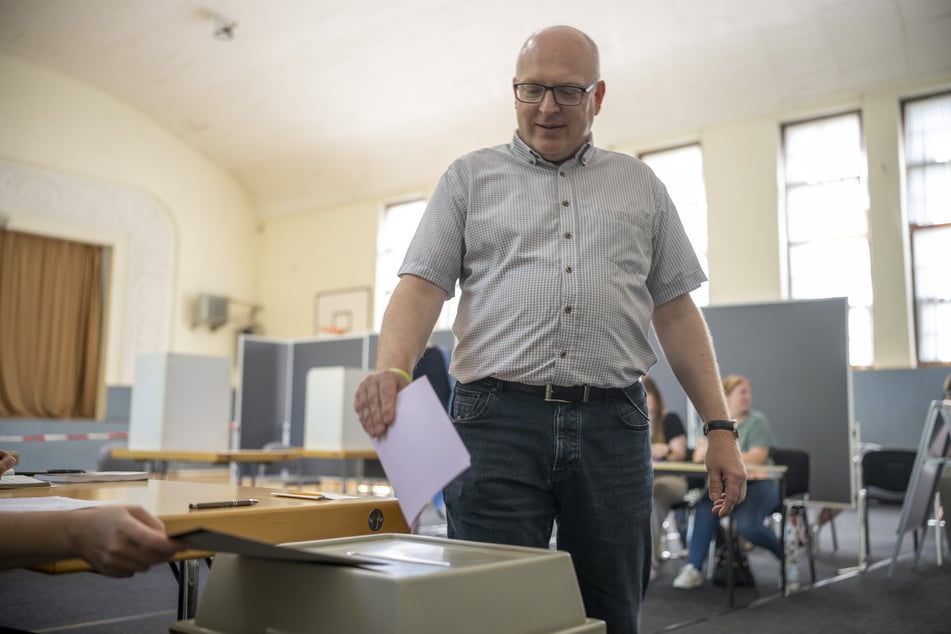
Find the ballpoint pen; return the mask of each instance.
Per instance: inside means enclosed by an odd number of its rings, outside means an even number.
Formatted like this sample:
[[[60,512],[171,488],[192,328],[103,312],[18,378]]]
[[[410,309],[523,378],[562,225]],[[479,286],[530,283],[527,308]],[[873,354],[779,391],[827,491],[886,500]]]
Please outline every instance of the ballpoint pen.
[[[237,499],[225,501],[215,502],[189,503],[189,509],[195,510],[236,507],[249,506],[256,504],[259,501],[256,499]]]

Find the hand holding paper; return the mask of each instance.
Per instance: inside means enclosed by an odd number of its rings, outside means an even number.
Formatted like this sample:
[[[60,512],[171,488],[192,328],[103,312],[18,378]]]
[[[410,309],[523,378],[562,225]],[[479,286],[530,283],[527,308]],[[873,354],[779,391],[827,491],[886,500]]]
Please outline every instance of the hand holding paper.
[[[384,436],[372,440],[384,470],[397,496],[400,507],[408,524],[412,526],[433,495],[471,465],[470,456],[427,378],[422,376],[397,394],[396,419]]]

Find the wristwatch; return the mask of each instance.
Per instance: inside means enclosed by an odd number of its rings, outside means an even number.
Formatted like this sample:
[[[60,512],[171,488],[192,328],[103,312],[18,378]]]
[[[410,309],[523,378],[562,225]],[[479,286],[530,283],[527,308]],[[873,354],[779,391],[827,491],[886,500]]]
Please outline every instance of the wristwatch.
[[[710,431],[715,430],[723,430],[732,432],[735,438],[738,438],[738,433],[736,429],[736,422],[732,420],[715,420],[704,423],[703,428],[704,436],[707,436]]]

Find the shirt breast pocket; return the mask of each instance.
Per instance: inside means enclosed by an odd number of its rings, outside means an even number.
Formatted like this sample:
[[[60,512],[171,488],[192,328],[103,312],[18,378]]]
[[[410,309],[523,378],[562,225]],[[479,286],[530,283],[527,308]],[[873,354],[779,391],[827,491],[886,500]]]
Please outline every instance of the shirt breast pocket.
[[[646,212],[638,210],[625,210],[607,208],[598,210],[593,216],[592,225],[596,228],[592,238],[597,241],[601,249],[600,253],[607,263],[616,267],[623,273],[643,277],[647,275],[653,255],[652,246],[651,224]]]

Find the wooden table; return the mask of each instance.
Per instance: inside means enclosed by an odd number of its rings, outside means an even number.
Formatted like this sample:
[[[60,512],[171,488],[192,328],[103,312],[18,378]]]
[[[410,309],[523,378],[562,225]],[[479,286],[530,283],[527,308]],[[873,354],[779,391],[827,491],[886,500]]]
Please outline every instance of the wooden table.
[[[704,463],[672,461],[660,461],[652,463],[654,473],[660,473],[689,476],[694,475],[705,475],[707,471]],[[771,479],[778,480],[780,485],[780,501],[786,498],[785,478],[787,467],[783,465],[746,465],[748,479]],[[727,571],[728,605],[733,608],[735,600],[735,588],[733,572],[732,549],[728,549]],[[786,517],[784,512],[780,530],[780,539],[781,549],[785,554],[785,527]],[[781,583],[784,594],[786,590],[785,564],[781,560]],[[731,534],[734,530],[733,517],[731,513],[729,528]]]
[[[50,487],[0,490],[0,498],[54,496],[91,500],[108,500],[123,504],[141,506],[164,521],[167,533],[174,534],[201,527],[273,543],[278,543],[370,534],[378,532],[406,533],[410,530],[395,499],[365,498],[345,500],[325,500],[315,501],[271,496],[273,489],[217,484],[159,480],[55,485]],[[177,554],[179,591],[178,614],[179,618],[193,618],[197,604],[198,563],[213,554],[196,550]],[[189,503],[237,499],[254,498],[260,501],[253,506],[189,511]],[[35,567],[40,570],[55,573],[90,570],[84,561],[73,559]]]
[[[237,469],[240,464],[251,464],[251,486],[255,486],[257,467],[261,465],[295,461],[301,456],[300,449],[282,450],[263,450],[247,449],[216,451],[210,450],[162,450],[117,448],[112,450],[112,456],[117,459],[127,459],[147,463],[146,469],[165,480],[169,466],[172,462],[187,462],[217,465],[230,464],[232,476],[238,476],[232,480],[240,485],[240,474]]]
[[[364,478],[364,464],[367,459],[377,459],[377,452],[372,449],[355,449],[333,450],[309,449],[303,448],[298,451],[301,458],[331,459],[340,461],[341,467],[341,490],[347,492],[347,484],[351,477],[358,482]],[[350,460],[354,460],[356,464],[355,472],[351,475],[349,467]]]

